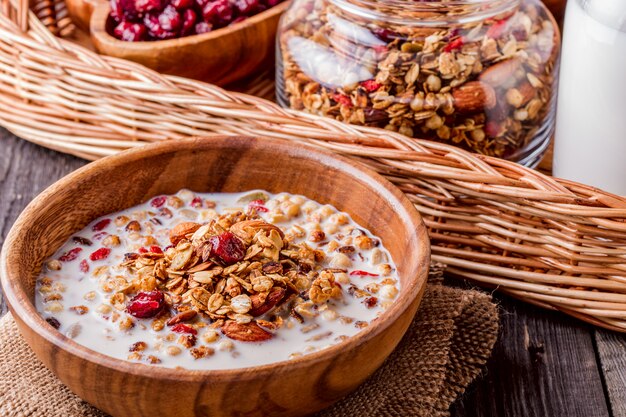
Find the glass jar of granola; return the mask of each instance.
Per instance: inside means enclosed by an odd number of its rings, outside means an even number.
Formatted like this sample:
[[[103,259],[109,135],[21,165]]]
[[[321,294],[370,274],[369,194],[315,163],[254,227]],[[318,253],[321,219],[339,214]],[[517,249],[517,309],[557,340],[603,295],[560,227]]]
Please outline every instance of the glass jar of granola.
[[[504,158],[532,166],[538,162],[547,147],[554,126],[556,79],[559,45],[559,33],[556,23],[540,0],[296,0],[282,18],[277,43],[277,97],[282,106],[331,117],[346,122],[389,129],[413,137],[427,138],[457,145],[478,153]]]

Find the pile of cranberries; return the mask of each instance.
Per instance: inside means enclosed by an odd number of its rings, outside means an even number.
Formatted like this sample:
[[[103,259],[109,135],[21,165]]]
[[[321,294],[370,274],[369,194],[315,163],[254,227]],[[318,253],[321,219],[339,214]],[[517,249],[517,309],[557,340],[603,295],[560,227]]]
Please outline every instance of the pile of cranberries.
[[[110,16],[113,23],[113,35],[117,38],[124,41],[149,41],[169,39],[204,33],[236,23],[276,5],[283,0],[110,0],[111,6]]]

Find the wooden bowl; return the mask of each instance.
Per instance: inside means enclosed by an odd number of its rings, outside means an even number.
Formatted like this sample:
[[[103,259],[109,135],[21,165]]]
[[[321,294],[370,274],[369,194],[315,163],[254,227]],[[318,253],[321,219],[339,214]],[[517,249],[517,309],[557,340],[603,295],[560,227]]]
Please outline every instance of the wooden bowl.
[[[110,8],[108,3],[96,0],[70,0],[78,23],[90,15],[90,31],[92,42],[99,53],[136,62],[162,73],[191,78],[220,85],[226,84],[248,76],[261,67],[264,62],[273,61],[275,49],[275,40],[278,22],[282,13],[290,4],[286,1],[241,22],[208,33],[167,40],[139,42],[127,42],[116,39],[106,30]]]
[[[116,417],[269,416],[297,416],[309,414],[329,405],[353,390],[378,368],[399,342],[414,316],[425,288],[430,255],[430,248],[426,228],[414,207],[400,191],[374,172],[350,160],[297,143],[265,138],[237,137],[217,137],[163,142],[124,152],[87,165],[52,185],[29,204],[11,229],[1,253],[1,283],[9,306],[25,339],[41,361],[74,392],[95,406]],[[321,203],[329,203],[351,214],[356,221],[380,237],[396,262],[402,289],[395,303],[368,327],[355,336],[328,349],[292,360],[257,367],[231,370],[197,371],[162,368],[115,359],[90,350],[59,333],[40,317],[33,304],[35,282],[43,262],[74,233],[82,229],[94,218],[145,202],[155,195],[175,192],[184,187],[200,192],[216,191],[231,192],[255,189],[302,194]]]

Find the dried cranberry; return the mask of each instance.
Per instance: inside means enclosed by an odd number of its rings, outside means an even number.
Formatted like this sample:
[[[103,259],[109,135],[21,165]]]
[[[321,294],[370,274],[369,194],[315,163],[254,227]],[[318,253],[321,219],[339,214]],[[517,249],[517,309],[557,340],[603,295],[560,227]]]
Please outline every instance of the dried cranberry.
[[[158,17],[159,23],[164,30],[170,32],[177,32],[180,28],[182,24],[182,20],[180,14],[173,5],[167,5]],[[166,197],[162,196],[164,197],[159,197],[152,200],[152,205],[155,207],[160,207],[166,202]],[[155,205],[155,201],[157,201],[159,205]],[[161,204],[161,200],[163,201]]]
[[[192,327],[188,325],[183,323],[179,323],[171,327],[172,332],[182,333],[186,333],[194,335],[197,335],[197,330]]]
[[[380,39],[386,42],[391,42],[396,39],[401,37],[400,36],[399,34],[388,29],[382,28],[378,28],[373,30],[374,34]]]
[[[58,330],[59,329],[61,325],[59,321],[56,318],[52,317],[48,317],[50,318],[46,318],[46,322],[52,326],[54,328]]]
[[[366,80],[362,82],[361,81],[361,86],[363,86],[368,92],[372,92],[378,90],[381,86],[381,84],[377,82],[373,79],[369,79],[371,80]]]
[[[106,259],[109,255],[111,251],[111,249],[102,247],[104,248],[99,249],[92,253],[89,257],[91,261],[97,261]]]
[[[145,247],[141,247],[138,249],[138,253],[143,254],[148,253],[148,251]]]
[[[198,197],[196,197],[190,202],[191,207],[196,208],[202,208],[203,204],[203,202],[202,198]],[[198,25],[201,24],[200,22]],[[205,23],[204,21],[203,23]]]
[[[225,232],[219,235],[211,237],[209,240],[211,247],[211,255],[217,257],[227,264],[231,264],[243,260],[246,253],[246,248],[242,241],[230,232]]]
[[[85,259],[81,261],[79,265],[79,268],[81,272],[86,273],[88,272],[90,268],[88,263]]]
[[[259,0],[234,0],[234,6],[241,14],[246,15],[251,14],[257,10],[259,5]]]
[[[453,40],[444,46],[443,51],[446,52],[450,52],[458,50],[462,48],[465,43],[465,38],[461,36]]]
[[[82,248],[78,247],[70,250],[59,257],[59,261],[65,262],[69,262],[75,260],[82,251]]]
[[[165,305],[163,292],[156,290],[149,292],[140,292],[130,300],[127,306],[127,312],[137,318],[150,318],[155,316],[162,311]]]
[[[170,4],[174,7],[179,10],[183,10],[192,7],[193,3],[193,0],[171,0]]]
[[[137,11],[141,13],[145,13],[150,11],[159,10],[161,9],[162,5],[160,0],[135,0],[135,7]]]
[[[159,246],[153,245],[149,247],[149,252],[157,254],[161,254],[163,253],[162,249]]]
[[[233,9],[230,4],[228,0],[215,0],[209,2],[203,7],[202,12],[204,18],[206,22],[210,23],[221,24],[226,24],[233,20]]]
[[[500,135],[501,131],[501,127],[500,123],[494,121],[490,121],[486,123],[485,128],[485,133],[490,137],[496,137]]]
[[[110,0],[111,10],[111,16],[118,22],[122,22],[128,20],[135,20],[138,16],[138,12],[136,9],[134,0]]]
[[[114,35],[119,39],[125,41],[140,41],[145,40],[147,32],[146,28],[143,24],[137,23],[133,23],[124,21],[114,28]]]
[[[200,22],[195,25],[195,32],[198,34],[207,33],[212,31],[213,27],[211,24],[204,22]]]
[[[496,39],[501,37],[505,30],[508,19],[504,19],[502,20],[497,21],[491,26],[490,26],[485,35],[488,38],[492,38]]]
[[[377,277],[380,275],[361,270],[354,270],[348,275],[353,276],[366,276]]]
[[[85,246],[90,246],[92,245],[92,241],[83,237],[77,236],[75,236],[71,239],[76,243]]]
[[[258,200],[254,200],[249,202],[248,206],[250,210],[255,210],[258,212],[268,212],[269,210],[266,206],[265,208],[265,203],[263,200],[259,199]]]
[[[158,208],[162,207],[165,204],[167,199],[166,196],[161,196],[154,198],[150,203],[152,207]],[[160,17],[159,19],[159,24],[160,22]],[[169,29],[163,28],[167,30]]]
[[[195,24],[197,17],[196,13],[193,10],[189,9],[184,11],[183,16],[183,22],[181,32],[182,35],[187,35],[193,32]]]
[[[344,94],[339,93],[335,93],[332,97],[337,103],[351,107],[352,103],[350,97]]]
[[[94,232],[98,232],[103,230],[104,229],[111,223],[111,219],[104,219],[100,221],[93,225],[92,229]]]

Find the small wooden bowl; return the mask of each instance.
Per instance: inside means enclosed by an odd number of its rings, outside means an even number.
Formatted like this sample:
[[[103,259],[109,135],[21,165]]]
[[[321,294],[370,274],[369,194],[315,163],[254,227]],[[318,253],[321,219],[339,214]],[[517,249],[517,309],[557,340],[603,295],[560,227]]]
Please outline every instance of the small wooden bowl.
[[[95,0],[71,0],[73,4],[74,15],[81,19],[91,15],[89,26],[92,42],[99,53],[136,62],[162,73],[196,79],[215,84],[222,85],[241,79],[251,74],[274,56],[276,31],[281,14],[290,4],[286,1],[234,25],[225,27],[208,33],[167,40],[143,42],[126,42],[117,39],[107,32],[107,25],[110,8],[108,3]]]
[[[329,405],[353,390],[378,368],[398,343],[415,315],[426,284],[430,250],[426,228],[414,207],[400,191],[376,173],[347,159],[300,144],[276,139],[241,137],[217,137],[164,142],[121,153],[87,165],[55,183],[29,204],[11,229],[3,248],[1,258],[2,286],[9,306],[25,339],[36,354],[71,390],[90,403],[115,417],[272,416],[299,416],[309,414]],[[35,281],[43,262],[74,233],[82,229],[94,218],[139,204],[158,194],[175,192],[184,187],[201,192],[213,191],[234,192],[261,188],[269,191],[301,194],[323,203],[329,203],[351,214],[356,221],[380,237],[396,262],[402,288],[396,302],[375,321],[356,336],[325,350],[296,359],[257,367],[231,370],[195,371],[164,368],[118,360],[87,349],[55,330],[40,317],[33,304]]]

